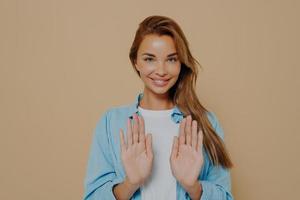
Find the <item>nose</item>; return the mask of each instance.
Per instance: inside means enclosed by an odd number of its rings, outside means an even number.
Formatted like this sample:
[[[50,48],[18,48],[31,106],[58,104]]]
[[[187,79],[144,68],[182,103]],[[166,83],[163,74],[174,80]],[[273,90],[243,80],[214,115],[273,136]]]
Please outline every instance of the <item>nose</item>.
[[[159,61],[161,62],[158,62],[156,69],[156,73],[161,76],[165,75],[166,74],[166,70],[165,65],[163,61]]]

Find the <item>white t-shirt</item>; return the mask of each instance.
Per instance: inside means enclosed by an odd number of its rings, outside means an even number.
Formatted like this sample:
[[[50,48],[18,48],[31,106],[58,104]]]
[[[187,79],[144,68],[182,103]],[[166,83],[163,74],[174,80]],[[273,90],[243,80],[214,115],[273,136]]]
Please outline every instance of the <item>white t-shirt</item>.
[[[139,107],[137,108],[143,117],[145,122],[145,133],[152,133],[152,145],[154,156],[152,171],[150,176],[145,183],[141,187],[141,192],[142,200],[172,200],[176,199],[176,179],[172,174],[169,161],[171,153],[173,140],[173,136],[178,136],[179,130],[179,124],[174,123],[171,118],[171,113],[174,108],[167,110],[150,110]]]

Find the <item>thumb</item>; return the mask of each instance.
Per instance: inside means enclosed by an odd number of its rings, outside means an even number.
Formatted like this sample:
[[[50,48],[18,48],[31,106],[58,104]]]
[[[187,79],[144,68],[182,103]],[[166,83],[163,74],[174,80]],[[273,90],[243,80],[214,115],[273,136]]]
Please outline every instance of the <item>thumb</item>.
[[[152,147],[152,134],[147,134],[146,139],[146,150],[147,156],[153,157],[151,156],[153,156]]]
[[[172,150],[170,159],[172,160],[176,159],[178,151],[178,137],[176,136],[174,136],[173,141]]]
[[[121,153],[124,152],[125,152],[126,148],[127,148],[126,145],[125,141],[124,136],[123,130],[121,128],[119,129],[120,139]]]

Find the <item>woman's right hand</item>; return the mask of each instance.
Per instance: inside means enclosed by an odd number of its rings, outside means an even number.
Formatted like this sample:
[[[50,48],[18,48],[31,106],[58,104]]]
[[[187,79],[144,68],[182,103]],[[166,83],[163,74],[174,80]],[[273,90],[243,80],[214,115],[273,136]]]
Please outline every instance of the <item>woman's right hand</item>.
[[[120,129],[121,149],[121,157],[123,165],[125,169],[127,181],[131,184],[137,187],[137,188],[141,186],[151,174],[152,165],[153,161],[152,140],[152,135],[150,134],[145,135],[145,131],[144,120],[142,116],[138,116],[135,112],[133,116],[134,122],[132,126],[131,122],[129,118],[127,120],[127,141],[125,144],[124,134],[122,129]]]

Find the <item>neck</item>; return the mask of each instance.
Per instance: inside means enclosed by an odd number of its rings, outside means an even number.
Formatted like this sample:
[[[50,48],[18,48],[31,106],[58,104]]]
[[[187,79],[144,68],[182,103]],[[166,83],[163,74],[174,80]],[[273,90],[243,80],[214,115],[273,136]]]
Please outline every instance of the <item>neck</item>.
[[[154,110],[166,110],[171,109],[174,107],[174,103],[169,99],[168,93],[162,94],[157,94],[144,90],[144,94],[141,100],[140,101],[139,106],[145,109]]]

